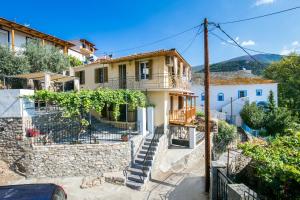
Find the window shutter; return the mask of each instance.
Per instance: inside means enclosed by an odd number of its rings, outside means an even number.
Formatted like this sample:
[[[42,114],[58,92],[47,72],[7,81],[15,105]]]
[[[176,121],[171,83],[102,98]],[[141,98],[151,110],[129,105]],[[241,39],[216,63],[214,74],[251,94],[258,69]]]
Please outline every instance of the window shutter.
[[[136,61],[135,64],[135,77],[136,81],[139,81],[140,79],[139,66],[139,61]]]
[[[95,73],[94,71],[95,75],[94,73],[95,77],[95,83],[100,83],[99,75],[100,73],[99,74],[100,70],[101,69],[95,69]]]
[[[81,78],[80,76],[81,82],[81,84],[85,84],[85,71],[81,71],[80,74],[81,72]]]
[[[149,67],[148,65],[149,69],[149,80],[153,79],[152,78],[152,70],[153,72],[152,67],[152,60],[149,60],[148,63]]]
[[[104,67],[104,82],[108,82],[108,68],[106,67]]]

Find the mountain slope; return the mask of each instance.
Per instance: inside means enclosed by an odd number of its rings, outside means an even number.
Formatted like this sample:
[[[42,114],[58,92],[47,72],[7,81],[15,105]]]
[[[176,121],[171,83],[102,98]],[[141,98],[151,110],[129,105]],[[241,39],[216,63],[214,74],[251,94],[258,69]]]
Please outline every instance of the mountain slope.
[[[254,61],[253,60],[250,56],[242,56],[238,57],[225,61],[213,64],[209,67],[212,72],[216,72],[237,71],[243,69],[252,70],[252,73],[260,76],[263,71],[270,63],[279,61],[282,57],[281,55],[273,54],[256,54],[258,55],[253,55],[253,56],[256,60],[260,62],[260,64]],[[196,66],[195,70],[193,66],[192,70],[194,72],[203,72],[203,66]]]

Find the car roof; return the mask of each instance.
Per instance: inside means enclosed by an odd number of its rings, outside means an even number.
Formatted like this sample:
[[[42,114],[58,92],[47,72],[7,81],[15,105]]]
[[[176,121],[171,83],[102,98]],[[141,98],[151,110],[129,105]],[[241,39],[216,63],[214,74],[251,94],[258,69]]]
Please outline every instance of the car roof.
[[[58,185],[52,184],[25,184],[21,185],[16,185],[0,186],[0,199],[3,200],[51,200],[53,194],[57,186]]]

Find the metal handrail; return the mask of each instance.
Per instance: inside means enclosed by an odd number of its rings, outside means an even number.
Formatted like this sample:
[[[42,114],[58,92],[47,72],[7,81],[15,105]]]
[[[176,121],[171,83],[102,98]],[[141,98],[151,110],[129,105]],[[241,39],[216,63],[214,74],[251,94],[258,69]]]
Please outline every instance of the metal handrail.
[[[160,136],[159,131],[161,128],[161,127],[159,128],[155,128],[155,130],[149,146],[148,148],[142,164],[142,170],[143,174],[141,176],[140,174],[140,179],[143,180],[144,180],[144,175],[146,175],[145,171],[146,167],[147,157],[149,156],[149,152],[150,153],[153,146],[154,142],[158,141]]]

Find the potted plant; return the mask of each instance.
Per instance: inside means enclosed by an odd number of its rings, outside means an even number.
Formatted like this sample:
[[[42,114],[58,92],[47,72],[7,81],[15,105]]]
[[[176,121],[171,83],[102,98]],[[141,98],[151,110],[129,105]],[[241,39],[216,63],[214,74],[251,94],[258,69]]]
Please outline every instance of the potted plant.
[[[127,142],[128,140],[128,133],[124,133],[121,135],[121,139],[123,142]]]

